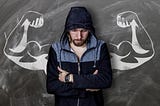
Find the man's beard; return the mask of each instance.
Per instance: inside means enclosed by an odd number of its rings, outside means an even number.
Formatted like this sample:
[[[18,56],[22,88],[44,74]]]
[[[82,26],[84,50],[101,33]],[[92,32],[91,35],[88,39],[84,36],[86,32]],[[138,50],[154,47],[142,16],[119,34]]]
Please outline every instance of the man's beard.
[[[70,41],[76,46],[80,46],[78,47],[85,45],[86,44],[86,40],[82,40],[84,39],[80,40],[74,40]]]

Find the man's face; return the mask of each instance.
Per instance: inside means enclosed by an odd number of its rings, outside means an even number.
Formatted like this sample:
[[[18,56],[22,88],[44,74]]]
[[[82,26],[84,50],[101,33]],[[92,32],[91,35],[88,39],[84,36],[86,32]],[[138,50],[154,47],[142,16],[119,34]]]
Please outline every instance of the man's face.
[[[73,29],[69,31],[70,43],[72,43],[76,46],[84,46],[86,44],[86,40],[87,40],[89,34],[89,30],[82,28],[75,28],[77,29]]]

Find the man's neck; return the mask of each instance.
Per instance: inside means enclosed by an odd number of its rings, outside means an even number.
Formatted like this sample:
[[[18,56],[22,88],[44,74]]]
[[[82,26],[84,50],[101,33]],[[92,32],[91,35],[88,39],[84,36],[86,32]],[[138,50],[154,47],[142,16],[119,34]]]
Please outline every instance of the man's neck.
[[[72,43],[70,43],[70,45],[75,54],[77,55],[79,59],[80,59],[83,54],[86,50],[87,48],[86,44],[85,44],[81,46],[77,46]]]

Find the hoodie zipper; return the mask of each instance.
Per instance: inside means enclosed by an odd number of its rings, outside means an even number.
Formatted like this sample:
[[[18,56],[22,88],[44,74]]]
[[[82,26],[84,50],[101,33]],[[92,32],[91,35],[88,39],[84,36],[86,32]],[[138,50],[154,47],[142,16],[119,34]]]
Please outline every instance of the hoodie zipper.
[[[78,70],[78,75],[80,75],[80,69],[81,71],[80,64],[80,60],[73,50],[71,48],[71,51],[65,50],[72,53],[75,55],[76,55],[78,63],[77,62]],[[79,106],[80,99],[78,98],[77,102],[77,106]]]
[[[75,51],[70,50],[72,51],[68,51],[70,52],[76,55],[78,62],[77,66],[78,64],[78,75],[80,75],[81,68],[80,67],[80,62],[81,58],[80,60],[79,57],[73,52]],[[78,98],[77,102],[77,106],[81,105],[80,104],[80,99]],[[85,51],[81,57],[82,58],[86,52],[90,50],[91,49],[89,49]],[[65,50],[67,51],[69,50]]]
[[[81,71],[80,66],[80,61],[78,57],[77,56],[78,62],[78,75],[80,75],[80,69]],[[79,99],[79,97],[77,101],[77,106],[79,106],[79,101],[80,103]]]

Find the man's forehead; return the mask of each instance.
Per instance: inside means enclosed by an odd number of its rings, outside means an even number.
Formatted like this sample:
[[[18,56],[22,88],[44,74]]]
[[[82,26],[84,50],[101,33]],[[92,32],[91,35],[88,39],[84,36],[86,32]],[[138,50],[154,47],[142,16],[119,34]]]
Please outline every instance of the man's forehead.
[[[70,31],[74,30],[78,31],[87,30],[89,29],[83,28],[73,28],[75,29],[71,29]]]

